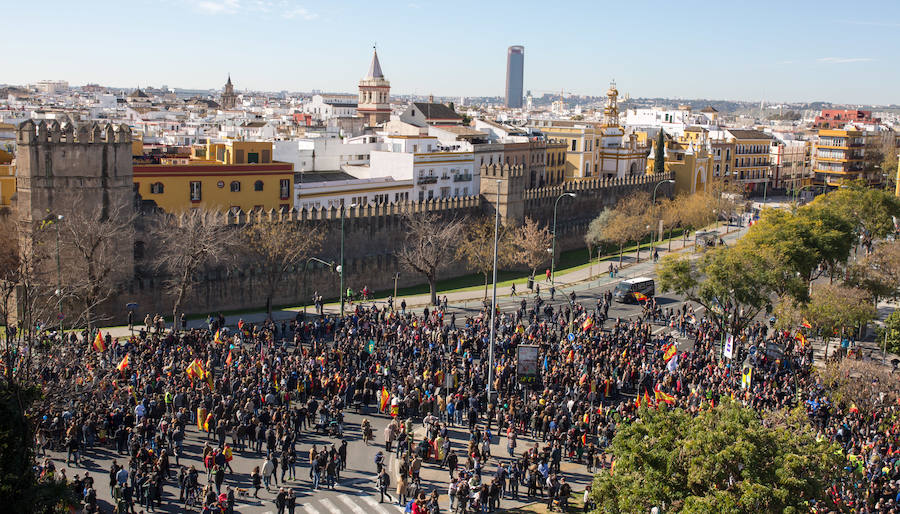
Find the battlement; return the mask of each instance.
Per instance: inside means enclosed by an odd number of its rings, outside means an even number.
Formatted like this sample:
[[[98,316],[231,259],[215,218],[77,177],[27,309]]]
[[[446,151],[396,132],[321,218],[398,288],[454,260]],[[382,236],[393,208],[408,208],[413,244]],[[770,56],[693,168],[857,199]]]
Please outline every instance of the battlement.
[[[345,220],[366,220],[376,218],[399,218],[407,214],[451,214],[460,213],[481,208],[481,196],[470,196],[427,200],[422,202],[410,202],[349,207],[344,209],[343,216]],[[268,210],[213,212],[208,214],[210,221],[217,224],[240,225],[273,221],[285,222],[336,221],[341,220],[341,210],[337,207],[310,208],[282,210],[272,209]]]
[[[18,145],[29,145],[47,143],[93,144],[132,143],[131,131],[127,124],[115,125],[108,123],[101,125],[95,122],[76,125],[72,123],[66,122],[61,125],[57,120],[42,120],[36,124],[33,120],[29,119],[20,124],[16,131]]]
[[[496,164],[492,164],[490,165],[481,165],[481,176],[483,181],[486,178],[520,178],[524,176],[524,165],[515,165],[511,166],[507,164],[500,165]]]
[[[559,185],[524,190],[524,197],[526,201],[557,197],[561,194],[569,192],[585,192],[610,188],[656,184],[662,181],[674,179],[674,173],[668,172],[660,174],[645,174],[613,179],[597,178],[566,182]]]

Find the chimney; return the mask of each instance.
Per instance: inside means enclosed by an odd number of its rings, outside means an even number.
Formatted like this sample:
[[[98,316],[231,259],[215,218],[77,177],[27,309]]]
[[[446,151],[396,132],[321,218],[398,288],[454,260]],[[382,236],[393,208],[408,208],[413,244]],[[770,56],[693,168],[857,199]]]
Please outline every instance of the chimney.
[[[429,95],[429,99],[428,102],[430,103],[434,103],[434,99],[433,95]]]

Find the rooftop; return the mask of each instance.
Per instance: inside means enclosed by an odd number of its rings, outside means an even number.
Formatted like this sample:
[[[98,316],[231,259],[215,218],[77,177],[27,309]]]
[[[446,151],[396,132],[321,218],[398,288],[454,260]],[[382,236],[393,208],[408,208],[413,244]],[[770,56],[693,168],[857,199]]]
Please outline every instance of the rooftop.
[[[738,139],[773,139],[773,136],[765,132],[759,130],[749,129],[728,129],[728,132],[733,136]]]
[[[455,120],[460,120],[461,116],[452,109],[445,105],[438,103],[414,102],[413,105],[425,115],[426,119]]]

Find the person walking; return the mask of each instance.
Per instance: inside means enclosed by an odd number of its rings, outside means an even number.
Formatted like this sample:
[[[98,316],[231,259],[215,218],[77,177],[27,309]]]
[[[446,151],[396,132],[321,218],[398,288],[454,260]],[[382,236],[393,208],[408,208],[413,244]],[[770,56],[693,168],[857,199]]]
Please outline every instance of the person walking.
[[[262,469],[263,481],[265,485],[266,490],[269,491],[270,489],[270,484],[275,468],[274,464],[271,459],[267,458],[264,461]]]
[[[259,466],[255,466],[251,474],[251,479],[252,485],[255,489],[254,494],[254,498],[258,498],[258,492],[260,489],[262,484],[262,480]]]
[[[393,502],[393,497],[389,493],[388,489],[390,485],[390,479],[385,469],[381,469],[381,470],[377,478],[378,488],[379,486],[380,498],[379,503],[384,503],[384,497],[387,496],[390,501]]]

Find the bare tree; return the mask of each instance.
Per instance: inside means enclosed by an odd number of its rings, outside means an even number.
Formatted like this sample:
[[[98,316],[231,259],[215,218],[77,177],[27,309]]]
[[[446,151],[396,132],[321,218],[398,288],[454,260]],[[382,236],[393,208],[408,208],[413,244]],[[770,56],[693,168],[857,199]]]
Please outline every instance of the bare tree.
[[[484,276],[484,297],[487,298],[488,281],[493,269],[493,249],[495,222],[492,217],[485,216],[468,221],[462,229],[458,247],[456,251],[456,258],[465,261],[472,268],[477,270]],[[498,266],[506,265],[510,253],[506,229],[501,224],[498,228]]]
[[[199,209],[179,216],[163,215],[151,231],[154,249],[155,267],[166,275],[164,282],[165,291],[175,296],[172,310],[173,322],[177,322],[179,312],[183,302],[192,289],[199,281],[199,272],[208,266],[229,260],[236,249],[239,231],[216,220],[213,213]]]
[[[524,264],[530,269],[530,275],[533,279],[539,266],[547,262],[550,256],[547,249],[551,249],[553,236],[547,227],[530,218],[526,217],[523,225],[512,233],[513,256],[516,261]]]
[[[589,251],[589,260],[593,254],[593,248],[599,247],[605,243],[614,242],[610,228],[610,222],[614,216],[614,212],[610,209],[604,209],[599,215],[592,220],[584,237],[586,243]]]
[[[247,225],[242,232],[244,247],[252,260],[252,264],[261,266],[266,286],[266,305],[268,314],[271,315],[272,299],[275,291],[287,272],[291,269],[304,263],[307,258],[320,249],[323,237],[323,230],[298,222],[270,220]]]
[[[132,274],[134,270],[128,268],[129,259],[122,259],[123,254],[132,255],[135,214],[131,204],[124,202],[104,206],[85,201],[81,195],[77,195],[69,202],[61,206],[49,220],[59,232],[61,268],[64,286],[57,294],[73,297],[81,311],[75,323],[81,320],[91,329],[95,320],[97,308],[111,297]]]
[[[620,252],[620,266],[622,261],[622,250],[625,243],[632,241],[638,241],[648,233],[648,226],[650,219],[648,215],[649,195],[644,192],[637,192],[621,199],[615,208],[613,217],[609,221],[609,232],[611,240],[619,244]],[[640,246],[638,249],[638,260]]]
[[[404,243],[397,251],[397,258],[403,266],[412,271],[422,274],[427,280],[429,285],[432,304],[437,304],[436,282],[439,272],[451,263],[455,253],[454,248],[458,245],[462,231],[462,224],[457,220],[446,221],[435,214],[416,215],[408,214],[405,218],[407,233]]]

